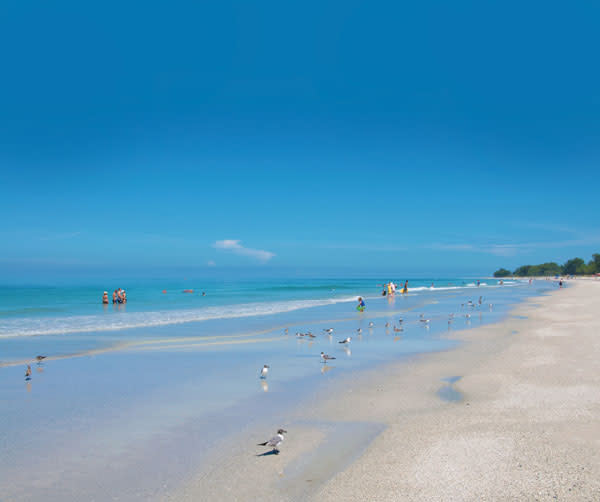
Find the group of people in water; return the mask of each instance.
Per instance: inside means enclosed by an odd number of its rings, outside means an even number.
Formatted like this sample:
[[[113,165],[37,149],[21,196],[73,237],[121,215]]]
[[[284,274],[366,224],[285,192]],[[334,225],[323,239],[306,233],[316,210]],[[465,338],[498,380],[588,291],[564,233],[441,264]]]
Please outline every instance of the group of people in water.
[[[396,284],[392,281],[388,282],[390,283],[384,284],[383,285],[382,296],[386,296],[387,295],[391,296],[395,295],[397,288]],[[406,280],[400,292],[405,294],[408,290],[408,280]]]
[[[112,296],[112,304],[123,304],[127,303],[127,298],[125,290],[121,288],[114,289]],[[109,304],[109,300],[107,291],[103,291],[102,304]]]

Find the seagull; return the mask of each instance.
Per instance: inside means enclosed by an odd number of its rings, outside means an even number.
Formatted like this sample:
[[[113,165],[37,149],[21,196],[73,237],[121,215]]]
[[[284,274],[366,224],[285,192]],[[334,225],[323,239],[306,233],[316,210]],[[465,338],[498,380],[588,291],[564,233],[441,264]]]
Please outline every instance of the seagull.
[[[328,355],[323,352],[321,352],[320,357],[321,355],[322,362],[325,363],[329,360],[333,360],[336,359],[335,357],[331,356]]]
[[[467,313],[466,315],[465,313],[465,318],[469,319],[471,316],[471,315]]]
[[[26,374],[25,372],[25,377],[26,379],[30,379],[32,374],[31,367],[30,365],[27,365]]]
[[[373,328],[374,327],[374,323],[373,322],[369,322],[369,328]]]
[[[489,305],[489,309],[491,310],[493,306],[493,305],[491,302]]]
[[[390,323],[388,322],[386,322],[385,327],[388,328],[390,327]]]
[[[338,343],[343,344],[347,344],[351,342],[351,337],[348,337],[343,340],[338,342]]]
[[[403,323],[403,318],[399,318],[398,322],[401,323]]]
[[[316,335],[315,335],[310,332],[306,334],[308,335],[306,336],[309,336],[311,338],[316,338]]]
[[[361,330],[363,329],[359,328],[356,330],[359,334],[363,331]]]
[[[398,328],[394,325],[393,329],[395,333],[396,332],[402,332],[403,330],[403,328]]]
[[[36,360],[39,361],[41,361],[47,357],[42,355],[41,355],[37,355],[39,356],[36,356]]]
[[[277,434],[267,441],[263,443],[257,444],[260,446],[266,446],[273,447],[273,451],[275,454],[279,454],[279,447],[284,439],[283,433],[284,434],[288,432],[282,429],[278,429]]]
[[[429,319],[421,318],[420,321],[421,322],[426,324],[430,322],[430,320]]]
[[[264,365],[260,372],[260,377],[261,379],[265,379],[268,373],[270,367],[268,365]]]
[[[301,338],[305,336],[303,333],[297,332],[296,335],[299,338]]]
[[[288,335],[289,329],[287,328],[284,329],[284,334],[287,335]]]
[[[333,328],[326,328],[328,329],[324,329],[322,330],[328,333],[328,334],[332,334],[333,330]]]

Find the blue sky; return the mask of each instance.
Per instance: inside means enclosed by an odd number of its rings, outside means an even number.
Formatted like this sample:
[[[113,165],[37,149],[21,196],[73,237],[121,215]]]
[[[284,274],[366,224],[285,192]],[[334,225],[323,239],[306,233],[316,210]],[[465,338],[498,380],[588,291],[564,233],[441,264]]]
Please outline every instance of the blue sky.
[[[7,1],[2,6],[0,41],[7,48],[0,88],[0,273],[16,276],[103,268],[109,270],[191,270],[215,274],[238,268],[257,269],[262,274],[304,274],[393,271],[408,274],[489,273],[498,268],[599,253],[600,72],[597,66],[599,7],[591,2],[380,2],[213,2],[128,3],[32,2]]]

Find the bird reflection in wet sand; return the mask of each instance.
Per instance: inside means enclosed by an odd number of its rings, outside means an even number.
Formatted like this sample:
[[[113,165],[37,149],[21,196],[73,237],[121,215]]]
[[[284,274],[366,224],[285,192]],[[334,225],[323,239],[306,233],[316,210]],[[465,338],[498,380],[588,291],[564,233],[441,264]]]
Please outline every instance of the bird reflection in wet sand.
[[[344,351],[346,355],[346,356],[350,357],[352,353],[350,348],[347,346],[344,347]]]
[[[31,381],[27,381],[26,387],[26,391],[29,393],[30,393],[32,388]]]
[[[402,339],[402,337],[400,336],[394,336],[394,342],[396,342]]]
[[[268,384],[266,380],[261,380],[260,383],[261,383],[261,387],[264,392],[268,392],[269,388]]]
[[[334,368],[333,366],[327,365],[322,365],[321,368],[321,373],[324,374]]]

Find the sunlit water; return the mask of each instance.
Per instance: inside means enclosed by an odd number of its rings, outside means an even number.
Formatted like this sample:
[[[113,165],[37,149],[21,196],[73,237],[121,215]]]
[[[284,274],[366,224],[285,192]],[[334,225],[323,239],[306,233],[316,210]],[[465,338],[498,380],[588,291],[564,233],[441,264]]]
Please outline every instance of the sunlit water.
[[[129,301],[125,308],[99,305],[102,289],[75,287],[67,291],[44,288],[2,289],[0,328],[0,401],[3,410],[0,416],[0,487],[10,500],[106,500],[120,494],[122,499],[152,499],[170,492],[185,476],[207,461],[207,452],[238,429],[262,424],[269,433],[286,420],[291,407],[326,386],[342,385],[345,374],[424,352],[443,350],[455,343],[439,334],[496,321],[506,316],[510,307],[525,298],[545,292],[552,286],[546,282],[497,284],[488,280],[479,289],[473,280],[452,279],[444,280],[409,281],[409,294],[382,298],[377,280],[333,281],[274,281],[227,285],[205,284],[188,295],[172,284],[164,295],[156,284],[126,287]],[[48,356],[40,365],[32,363],[32,380],[24,380],[25,360],[40,354]],[[364,296],[368,307],[363,314],[355,310],[355,297]],[[259,379],[259,370],[266,363],[271,367],[267,380]],[[336,358],[325,366],[320,362],[321,350]],[[296,332],[312,332],[316,338],[296,337]],[[349,335],[353,341],[347,346],[337,343]],[[469,299],[476,304],[482,295],[482,306],[468,307]],[[331,337],[322,330],[335,328]],[[449,313],[455,314],[452,324],[448,324]],[[419,321],[421,313],[430,323]]]

